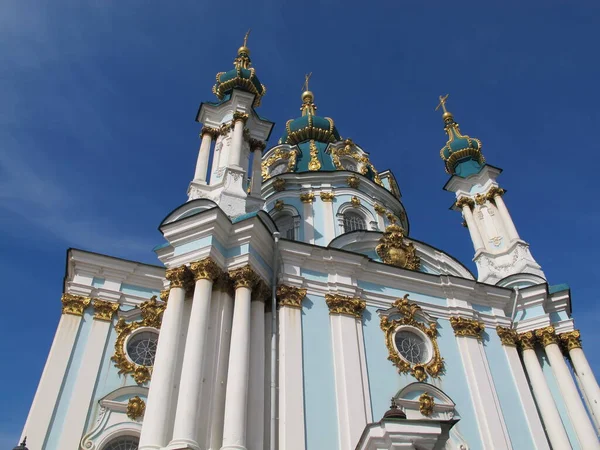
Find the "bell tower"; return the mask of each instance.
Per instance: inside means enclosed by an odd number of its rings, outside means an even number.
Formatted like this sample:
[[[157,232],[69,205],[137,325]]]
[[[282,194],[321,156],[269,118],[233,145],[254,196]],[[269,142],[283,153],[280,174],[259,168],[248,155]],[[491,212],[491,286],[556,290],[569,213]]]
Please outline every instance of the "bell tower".
[[[478,281],[490,284],[495,284],[510,275],[521,273],[533,274],[545,279],[543,271],[531,254],[528,243],[521,239],[503,199],[504,191],[496,181],[502,170],[486,163],[481,150],[483,145],[480,140],[461,134],[458,124],[446,107],[447,96],[441,97],[437,109],[443,109],[444,129],[449,137],[440,154],[445,163],[446,172],[452,176],[443,189],[456,193],[456,200],[451,209],[461,212],[464,220],[463,225],[468,228],[473,244],[475,252],[474,260],[478,270]]]
[[[260,193],[261,185],[261,156],[274,124],[260,117],[255,110],[260,104],[267,88],[260,83],[251,64],[250,51],[247,45],[248,31],[234,61],[234,68],[227,72],[221,72],[216,75],[216,83],[212,89],[218,100],[217,102],[205,102],[200,105],[196,120],[204,125],[201,131],[201,142],[194,177],[188,188],[188,201],[200,198],[206,198],[217,203],[224,212],[232,218],[261,209],[264,203]]]

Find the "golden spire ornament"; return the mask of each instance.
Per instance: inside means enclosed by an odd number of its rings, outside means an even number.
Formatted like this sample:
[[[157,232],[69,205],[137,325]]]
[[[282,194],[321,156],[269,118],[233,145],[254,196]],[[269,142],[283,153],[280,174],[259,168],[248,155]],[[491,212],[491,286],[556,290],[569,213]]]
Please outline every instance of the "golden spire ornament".
[[[314,102],[314,96],[313,92],[309,90],[309,81],[312,76],[312,72],[305,74],[305,81],[302,88],[303,92],[301,97],[303,104],[301,108],[302,114],[303,116],[308,115],[315,115],[316,107],[313,102]]]
[[[439,102],[440,102],[435,109],[435,111],[439,110],[441,106],[443,112],[442,118],[446,121],[453,118],[453,114],[448,111],[447,112],[446,104],[449,94],[444,95],[446,96],[439,96]]]

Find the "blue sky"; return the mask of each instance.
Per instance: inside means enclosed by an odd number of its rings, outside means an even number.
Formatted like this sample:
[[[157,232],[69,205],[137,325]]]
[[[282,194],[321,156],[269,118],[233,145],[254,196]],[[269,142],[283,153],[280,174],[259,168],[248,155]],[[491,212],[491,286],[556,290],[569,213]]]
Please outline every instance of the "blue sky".
[[[268,91],[258,112],[277,123],[270,144],[280,136],[286,120],[299,114],[303,73],[313,72],[311,85],[320,113],[333,118],[341,134],[370,152],[375,168],[393,170],[399,182],[414,237],[442,249],[472,266],[472,245],[458,213],[449,211],[453,195],[441,190],[447,179],[438,151],[446,141],[440,114],[434,111],[439,94],[451,93],[448,105],[464,133],[480,138],[488,162],[505,170],[499,181],[507,191],[505,198],[518,229],[553,285],[565,282],[571,286],[576,327],[582,329],[587,356],[600,374],[600,356],[592,347],[598,336],[597,278],[600,222],[597,175],[600,66],[596,46],[600,39],[600,6],[585,2],[454,3],[446,2],[357,2],[339,1],[267,2],[52,1],[7,0],[0,3],[0,231],[0,268],[5,285],[0,320],[0,354],[4,363],[0,381],[0,448],[14,445],[22,427],[58,323],[67,247],[75,247],[156,264],[151,248],[162,241],[156,226],[169,211],[185,201],[197,154],[199,125],[193,121],[200,102],[214,99],[211,90],[216,72],[228,70],[247,29],[253,28],[249,43],[255,69]]]

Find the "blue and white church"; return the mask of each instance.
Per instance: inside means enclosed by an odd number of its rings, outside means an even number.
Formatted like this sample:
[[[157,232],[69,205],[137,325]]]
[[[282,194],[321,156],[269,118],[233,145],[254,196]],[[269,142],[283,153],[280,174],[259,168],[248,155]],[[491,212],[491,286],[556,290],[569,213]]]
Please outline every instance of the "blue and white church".
[[[69,250],[62,299],[62,315],[23,431],[21,448],[33,450],[365,450],[398,449],[433,450],[585,450],[600,449],[600,389],[587,360],[571,314],[571,292],[566,284],[551,284],[510,216],[499,181],[500,169],[485,162],[480,141],[462,133],[443,96],[439,106],[448,140],[440,151],[449,179],[444,188],[454,195],[453,209],[461,216],[473,244],[477,275],[449,254],[411,237],[408,216],[393,172],[376,170],[365,147],[340,134],[334,120],[319,114],[307,80],[299,117],[288,120],[276,146],[267,146],[274,124],[257,112],[267,90],[259,80],[245,41],[229,71],[216,74],[215,101],[202,103],[195,120],[202,124],[201,143],[186,202],[169,212],[159,226],[165,241],[153,250],[162,264],[155,266],[76,249]]]

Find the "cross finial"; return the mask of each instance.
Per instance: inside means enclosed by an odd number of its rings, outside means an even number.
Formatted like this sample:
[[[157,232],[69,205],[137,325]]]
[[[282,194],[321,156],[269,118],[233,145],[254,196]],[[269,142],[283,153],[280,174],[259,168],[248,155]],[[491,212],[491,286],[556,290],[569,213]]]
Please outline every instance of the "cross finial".
[[[438,105],[435,109],[437,111],[441,106],[444,113],[447,113],[446,106],[445,106],[447,99],[449,96],[449,94],[444,95],[446,96],[439,96],[440,103]]]
[[[246,47],[247,47],[247,43],[249,35],[251,31],[251,29],[249,29],[245,35],[244,37],[243,46]]]
[[[308,91],[309,89],[309,81],[312,75],[312,72],[308,74],[305,74],[305,80],[302,91]]]

